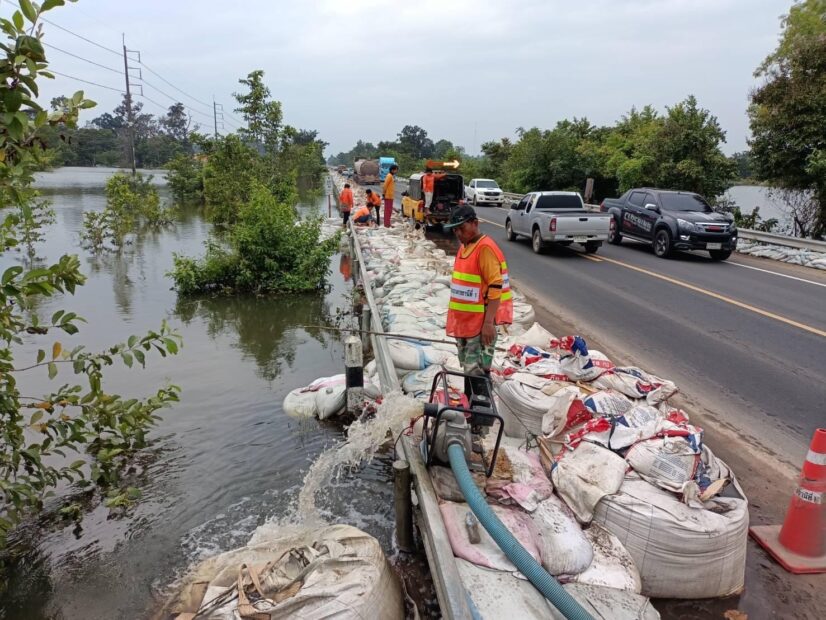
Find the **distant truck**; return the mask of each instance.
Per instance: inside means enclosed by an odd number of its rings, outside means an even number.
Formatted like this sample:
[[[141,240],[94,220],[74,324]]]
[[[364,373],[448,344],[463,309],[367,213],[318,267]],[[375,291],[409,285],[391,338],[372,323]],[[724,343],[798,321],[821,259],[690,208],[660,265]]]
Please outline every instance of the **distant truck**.
[[[586,211],[581,195],[575,192],[540,191],[527,194],[515,205],[511,207],[505,221],[506,234],[508,241],[514,241],[520,236],[530,237],[534,252],[541,253],[549,242],[565,246],[575,243],[581,244],[587,253],[595,253],[609,235],[612,219],[608,214]]]
[[[405,218],[412,218],[419,224],[424,224],[428,226],[436,226],[446,223],[455,208],[464,203],[464,184],[463,177],[456,173],[447,173],[434,179],[434,193],[429,213],[425,214],[424,209],[424,193],[422,187],[422,180],[423,173],[416,173],[409,177],[408,190],[402,194],[402,213]]]
[[[466,189],[466,199],[474,206],[489,204],[499,207],[502,207],[504,200],[504,193],[495,180],[477,178],[470,181]]]
[[[617,199],[605,199],[600,206],[600,210],[611,216],[614,222],[608,242],[619,245],[623,237],[651,244],[656,255],[665,259],[675,250],[707,250],[712,260],[727,260],[737,246],[737,231],[732,215],[715,212],[700,195],[689,192],[672,191],[649,188],[635,188],[628,191]]]
[[[354,162],[352,179],[356,182],[363,185],[376,184],[380,181],[379,171],[380,171],[379,161],[375,159],[359,159]]]
[[[378,161],[379,165],[379,182],[384,182],[385,178],[389,172],[390,168],[394,165],[396,165],[395,157],[380,157]]]

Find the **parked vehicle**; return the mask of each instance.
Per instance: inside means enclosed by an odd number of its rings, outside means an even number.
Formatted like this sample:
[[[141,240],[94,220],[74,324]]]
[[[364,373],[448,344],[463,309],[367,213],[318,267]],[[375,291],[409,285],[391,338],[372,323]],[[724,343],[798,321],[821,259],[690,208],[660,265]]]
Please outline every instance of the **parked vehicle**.
[[[504,194],[496,181],[491,179],[472,179],[466,189],[466,200],[475,206],[490,204],[499,207],[503,206]]]
[[[655,255],[666,259],[674,250],[707,250],[713,260],[727,260],[737,246],[737,231],[732,215],[715,212],[701,196],[695,193],[663,190],[651,188],[636,188],[628,191],[617,199],[605,199],[600,206],[600,210],[611,215],[615,224],[609,237],[609,243],[620,244],[623,237],[652,244]]]
[[[424,194],[422,188],[422,180],[423,173],[417,173],[410,176],[407,191],[402,194],[402,212],[404,217],[414,218],[416,222],[434,226],[446,223],[455,208],[464,203],[464,180],[460,174],[448,173],[436,178],[434,184],[434,194],[429,213],[424,213]]]
[[[391,167],[396,164],[395,157],[380,157],[378,161],[379,165],[379,181],[383,183]]]
[[[581,195],[575,192],[540,191],[527,194],[515,205],[510,208],[505,224],[508,241],[515,241],[520,235],[531,238],[533,251],[540,254],[549,242],[567,246],[573,243],[581,244],[587,253],[596,253],[603,241],[608,239],[612,218],[606,214],[586,211]]]
[[[380,182],[379,173],[380,168],[378,159],[359,159],[355,161],[353,169],[353,179],[355,182],[363,185],[376,184]]]

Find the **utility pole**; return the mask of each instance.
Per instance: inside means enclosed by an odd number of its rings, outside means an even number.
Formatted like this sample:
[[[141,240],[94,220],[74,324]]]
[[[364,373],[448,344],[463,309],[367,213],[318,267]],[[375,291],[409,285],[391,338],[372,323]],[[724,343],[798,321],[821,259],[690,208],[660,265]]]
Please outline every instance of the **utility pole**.
[[[123,53],[126,95],[127,120],[128,126],[129,150],[131,167],[133,176],[136,175],[135,149],[134,142],[134,129],[130,86],[129,63],[128,65],[127,49],[125,43],[125,34],[123,34]]]
[[[214,124],[214,136],[217,140],[218,136],[218,128],[219,114],[223,130],[223,105],[215,102],[214,95],[213,97],[213,102]]]

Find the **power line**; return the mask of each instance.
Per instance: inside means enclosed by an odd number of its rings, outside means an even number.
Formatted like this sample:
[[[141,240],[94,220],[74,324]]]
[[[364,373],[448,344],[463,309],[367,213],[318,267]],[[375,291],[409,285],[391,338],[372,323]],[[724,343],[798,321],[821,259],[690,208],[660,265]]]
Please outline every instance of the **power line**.
[[[186,96],[202,105],[206,106],[208,109],[211,105],[200,100],[189,94],[176,86],[167,80],[162,76],[144,63],[140,61],[140,63],[145,69],[176,90]]]
[[[76,37],[100,48],[111,53],[121,57],[121,53],[76,33],[61,26],[43,17],[39,18],[45,22]]]
[[[65,74],[49,69],[51,73],[70,79],[80,82],[96,86],[123,94],[123,90],[104,85],[77,77]]]
[[[118,74],[123,76],[123,72],[117,69],[112,68],[75,54],[71,52],[62,49],[50,44],[44,42],[44,45],[65,54],[84,61],[91,64],[107,70]]]
[[[171,96],[166,93],[155,86],[147,82],[145,79],[141,78],[143,85],[148,86],[168,98],[177,103],[179,102],[176,97]],[[189,107],[183,104],[184,108],[191,111],[211,118],[211,116],[205,113],[195,109]]]

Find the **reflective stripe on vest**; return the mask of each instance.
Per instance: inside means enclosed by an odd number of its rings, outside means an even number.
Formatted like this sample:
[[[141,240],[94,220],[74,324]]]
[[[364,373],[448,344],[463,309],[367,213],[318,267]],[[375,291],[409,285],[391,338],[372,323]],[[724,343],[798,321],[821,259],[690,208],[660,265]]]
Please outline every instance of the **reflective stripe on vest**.
[[[464,245],[460,249],[455,260],[451,283],[451,296],[448,306],[447,324],[446,328],[448,335],[465,338],[477,336],[480,332],[484,321],[485,301],[482,297],[482,279],[479,261],[479,250],[484,246],[490,247],[499,261],[503,280],[499,306],[495,319],[496,324],[511,324],[513,315],[512,296],[506,262],[500,249],[489,237],[483,236],[477,243],[471,255],[465,258],[461,258]]]

